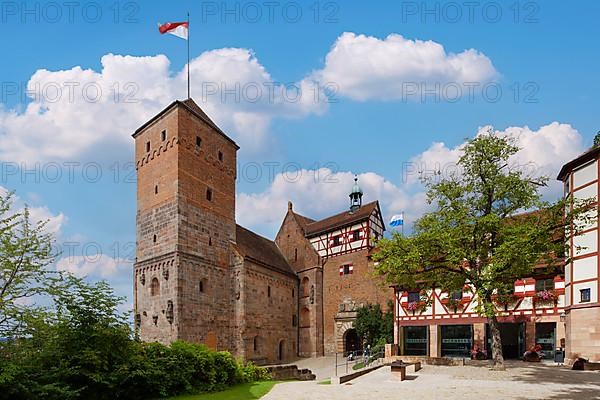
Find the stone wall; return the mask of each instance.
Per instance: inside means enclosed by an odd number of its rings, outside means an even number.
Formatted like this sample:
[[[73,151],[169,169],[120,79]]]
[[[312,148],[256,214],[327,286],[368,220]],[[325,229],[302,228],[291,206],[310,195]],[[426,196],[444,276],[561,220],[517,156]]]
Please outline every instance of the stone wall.
[[[296,277],[275,272],[262,266],[246,260],[244,264],[243,278],[241,282],[242,291],[240,299],[245,311],[240,317],[244,322],[244,329],[239,331],[243,343],[239,344],[244,347],[244,353],[249,360],[258,360],[268,363],[288,362],[297,358],[298,331],[297,322],[297,295],[298,285]],[[280,355],[280,344],[282,353]]]
[[[156,341],[166,344],[178,339],[179,314],[174,311],[178,305],[177,294],[177,270],[179,261],[176,253],[170,253],[157,258],[136,264],[134,270],[134,283],[135,325],[142,340],[150,342]]]
[[[236,343],[232,332],[233,308],[232,277],[230,243],[235,240],[235,191],[236,145],[183,107],[175,107],[135,136],[138,185],[137,243],[135,273],[135,305],[141,340],[168,343],[176,339],[205,343],[210,347],[237,352]],[[162,268],[162,259],[175,258],[169,268],[169,280],[160,281],[160,295],[150,295],[147,288]],[[140,277],[146,272],[146,285],[140,285]],[[165,322],[167,314],[173,322]]]
[[[288,203],[288,211],[277,235],[275,241],[293,269],[297,272],[300,284],[298,292],[298,309],[299,343],[298,356],[303,357],[314,357],[323,355],[323,277],[320,258],[306,237],[293,212],[291,203]]]
[[[330,354],[344,351],[343,344],[344,329],[336,328],[336,316],[341,310],[341,304],[355,304],[356,308],[366,303],[381,304],[384,313],[387,309],[387,301],[393,299],[393,289],[381,284],[381,280],[373,277],[373,263],[368,260],[368,249],[354,252],[327,259],[323,268],[324,292],[324,339],[325,353]],[[354,273],[346,275],[339,275],[339,266],[352,262]]]
[[[571,362],[580,357],[587,359],[594,362],[600,362],[600,307],[590,307],[586,308],[571,309],[567,314],[566,335],[566,361]]]

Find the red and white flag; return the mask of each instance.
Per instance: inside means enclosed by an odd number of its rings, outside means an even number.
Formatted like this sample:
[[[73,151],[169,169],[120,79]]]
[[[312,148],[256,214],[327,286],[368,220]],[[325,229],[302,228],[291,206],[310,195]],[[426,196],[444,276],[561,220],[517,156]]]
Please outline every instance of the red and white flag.
[[[172,23],[159,24],[159,32],[162,34],[168,33],[179,37],[188,41],[189,22],[170,22]]]

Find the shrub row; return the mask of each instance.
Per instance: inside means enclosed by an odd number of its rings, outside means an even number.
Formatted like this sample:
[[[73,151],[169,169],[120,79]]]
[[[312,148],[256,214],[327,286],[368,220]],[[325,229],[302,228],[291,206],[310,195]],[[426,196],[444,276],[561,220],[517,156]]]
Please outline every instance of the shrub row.
[[[187,393],[221,390],[235,384],[270,379],[266,370],[250,364],[244,365],[235,359],[230,353],[213,351],[202,345],[181,342],[176,342],[169,346],[156,343],[146,344],[131,340],[127,343],[116,344],[112,349],[97,349],[98,351],[88,351],[75,357],[67,354],[55,354],[54,362],[42,356],[42,352],[32,352],[19,347],[28,347],[21,345],[13,345],[11,354],[5,345],[2,360],[0,364],[0,398],[15,400],[35,399],[46,400],[83,399],[87,400],[142,399],[157,399]],[[127,354],[113,354],[107,358],[105,353],[114,351]]]

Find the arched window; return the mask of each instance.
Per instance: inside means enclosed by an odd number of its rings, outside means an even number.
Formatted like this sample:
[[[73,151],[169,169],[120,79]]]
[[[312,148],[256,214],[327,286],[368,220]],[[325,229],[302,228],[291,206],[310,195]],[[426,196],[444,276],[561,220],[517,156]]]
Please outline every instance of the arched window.
[[[156,277],[152,279],[151,284],[151,296],[155,296],[160,294],[160,286],[159,281]]]
[[[308,297],[309,295],[310,288],[309,279],[308,277],[304,277],[302,280],[302,296],[304,297]]]
[[[305,307],[301,309],[300,316],[300,328],[305,328],[310,326],[310,313],[309,308]]]

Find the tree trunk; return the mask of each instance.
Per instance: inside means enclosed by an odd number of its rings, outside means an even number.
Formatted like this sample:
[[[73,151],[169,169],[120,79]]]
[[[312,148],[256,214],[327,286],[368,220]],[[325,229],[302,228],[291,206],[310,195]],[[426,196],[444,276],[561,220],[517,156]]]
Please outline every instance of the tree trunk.
[[[492,353],[493,365],[493,369],[498,370],[505,370],[504,361],[502,350],[502,345],[499,324],[496,315],[488,317],[488,321],[492,342],[491,340]]]

